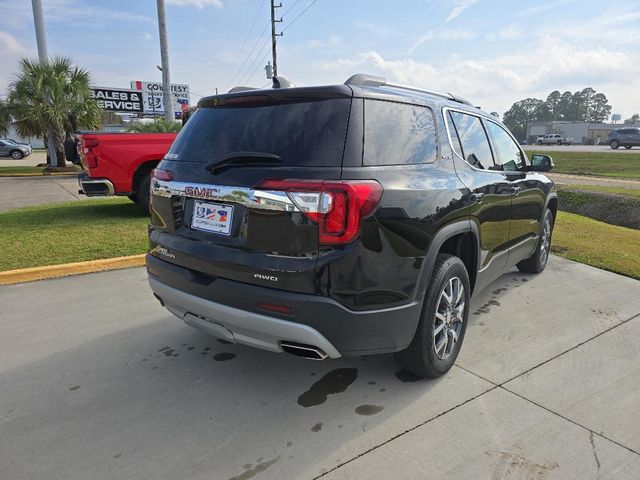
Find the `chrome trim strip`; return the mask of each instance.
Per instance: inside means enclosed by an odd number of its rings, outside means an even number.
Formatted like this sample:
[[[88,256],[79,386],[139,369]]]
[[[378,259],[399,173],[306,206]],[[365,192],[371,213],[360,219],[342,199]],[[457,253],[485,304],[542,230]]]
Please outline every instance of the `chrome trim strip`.
[[[533,236],[525,239],[513,245],[506,249],[496,253],[482,269],[478,270],[478,274],[484,272],[491,264],[495,259],[501,256],[506,253],[509,253],[519,247],[533,240],[534,242],[534,248],[537,244],[538,236]]]
[[[485,173],[503,174],[526,174],[530,172],[526,171],[509,171],[501,170],[479,169],[473,166],[457,153],[453,146],[451,134],[446,116],[449,111],[453,111],[473,116],[485,121],[491,122],[502,128],[512,139],[516,144],[523,155],[524,159],[528,160],[528,157],[517,141],[509,131],[501,126],[499,123],[492,120],[486,116],[465,110],[448,107],[442,107],[442,113],[450,149],[456,157],[463,161],[474,170]],[[493,157],[495,154],[493,145],[487,134],[489,144]]]
[[[189,325],[217,337],[259,348],[275,352],[282,352],[281,342],[293,342],[317,347],[327,354],[330,358],[338,358],[342,355],[324,336],[315,329],[307,325],[284,320],[227,306],[189,294],[168,286],[150,277],[148,281],[152,290],[164,303],[168,310]]]
[[[289,198],[286,193],[281,191],[259,190],[245,187],[174,181],[166,181],[152,178],[151,185],[152,195],[169,198],[174,196],[235,203],[254,208],[267,210],[299,212],[300,211]]]

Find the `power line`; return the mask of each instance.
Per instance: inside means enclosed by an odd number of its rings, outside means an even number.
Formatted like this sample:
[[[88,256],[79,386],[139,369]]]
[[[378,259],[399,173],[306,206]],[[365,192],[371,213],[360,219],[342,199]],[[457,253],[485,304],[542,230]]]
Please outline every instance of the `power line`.
[[[240,67],[236,72],[231,79],[227,84],[227,88],[232,85],[237,78],[239,74],[243,71],[249,59],[253,54],[260,42],[264,37],[266,33],[270,26],[270,22],[265,25],[265,27],[256,41],[253,47],[249,53],[245,58],[245,59]]]
[[[281,17],[284,18],[284,16],[288,14],[300,1],[301,0],[296,0],[282,15]]]
[[[244,84],[248,85],[249,82],[253,77],[262,65],[262,63],[263,59],[262,54],[267,46],[269,45],[270,41],[271,40],[269,40],[264,43],[262,48],[258,53],[254,60],[255,62],[256,58],[258,62],[255,68],[242,84]]]
[[[245,46],[251,34],[262,11],[264,6],[264,0],[259,0],[259,8],[249,29],[246,35],[238,52],[238,58],[235,63],[234,67],[238,65],[240,61],[240,57],[242,54]]]
[[[302,10],[302,12],[293,19],[286,28],[283,29],[283,33],[293,26],[297,20],[305,14],[318,0],[313,0],[306,8]]]

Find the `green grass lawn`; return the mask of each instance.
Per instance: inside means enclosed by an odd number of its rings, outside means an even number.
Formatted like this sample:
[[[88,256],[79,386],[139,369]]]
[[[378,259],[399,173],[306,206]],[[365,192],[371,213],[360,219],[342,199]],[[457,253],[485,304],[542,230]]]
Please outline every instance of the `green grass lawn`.
[[[552,172],[584,175],[601,176],[621,178],[640,179],[640,153],[621,153],[612,151],[594,152],[554,151],[535,151],[531,150],[526,152],[530,159],[533,154],[540,154],[552,156],[555,166]]]
[[[612,225],[575,214],[559,211],[553,235],[551,252],[573,260],[634,278],[640,279],[640,230],[626,228]]]
[[[30,174],[45,175],[50,174],[44,170],[48,167],[22,166],[2,166],[0,169],[0,176],[6,176],[24,174]],[[65,168],[64,171],[66,173],[76,173],[82,171],[82,167],[73,165]]]
[[[640,189],[632,189],[620,187],[614,187],[594,185],[587,185],[569,184],[564,185],[559,185],[558,188],[564,190],[573,190],[590,191],[622,195],[636,198],[640,198]]]
[[[109,199],[79,201],[24,208],[0,213],[0,243],[3,253],[0,259],[0,271],[138,254],[146,252],[148,216],[141,208],[127,199],[117,197]]]

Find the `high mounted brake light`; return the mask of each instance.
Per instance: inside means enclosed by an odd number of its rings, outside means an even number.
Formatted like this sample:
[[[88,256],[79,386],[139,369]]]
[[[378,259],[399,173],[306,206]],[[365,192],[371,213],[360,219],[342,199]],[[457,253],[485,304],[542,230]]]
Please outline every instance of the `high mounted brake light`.
[[[380,184],[374,180],[344,180],[340,181],[326,180],[308,180],[286,179],[284,180],[266,180],[255,186],[256,189],[286,192],[288,197],[301,212],[319,226],[319,244],[326,245],[347,244],[354,240],[359,233],[361,221],[372,214],[379,203],[383,190]]]

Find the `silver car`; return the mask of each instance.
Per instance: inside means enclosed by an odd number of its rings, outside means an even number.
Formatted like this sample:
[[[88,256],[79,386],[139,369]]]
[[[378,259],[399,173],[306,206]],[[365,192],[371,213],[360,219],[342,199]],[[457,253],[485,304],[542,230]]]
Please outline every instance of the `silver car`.
[[[6,139],[0,139],[0,156],[8,156],[13,159],[18,160],[30,155],[31,155],[32,151],[32,146],[24,144],[20,144],[12,140]]]
[[[608,136],[608,143],[612,149],[617,149],[623,145],[626,149],[630,149],[634,146],[640,146],[640,127],[628,127],[626,128],[617,129],[611,131]]]

